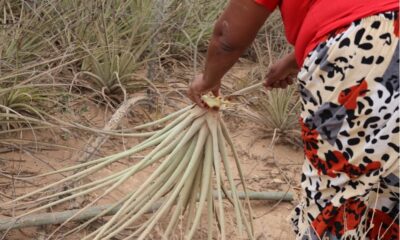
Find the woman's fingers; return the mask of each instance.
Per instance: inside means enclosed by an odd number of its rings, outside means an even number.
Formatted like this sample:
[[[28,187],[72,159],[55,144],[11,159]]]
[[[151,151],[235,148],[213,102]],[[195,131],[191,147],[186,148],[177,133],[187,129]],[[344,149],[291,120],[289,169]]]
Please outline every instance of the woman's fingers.
[[[281,81],[276,82],[271,86],[274,88],[286,88],[287,86],[286,82],[283,80]]]
[[[188,97],[196,104],[199,106],[204,108],[205,106],[204,102],[201,99],[201,94],[202,96],[201,92],[195,91],[197,90],[193,88],[192,83],[189,87],[189,88],[187,92]]]
[[[214,96],[219,96],[220,94],[220,87],[221,83],[219,82],[215,83],[214,86],[209,86],[209,84],[208,83],[204,81],[203,76],[202,74],[196,76],[189,86],[187,93],[188,96],[194,103],[203,108],[208,108],[207,104],[201,99],[202,95],[205,94],[209,93],[211,91]]]
[[[293,80],[292,79],[288,77],[289,78],[287,78],[280,80],[276,81],[269,85],[267,85],[265,81],[264,86],[268,89],[266,90],[270,90],[272,88],[281,88],[283,89],[288,87],[289,85],[293,84]]]

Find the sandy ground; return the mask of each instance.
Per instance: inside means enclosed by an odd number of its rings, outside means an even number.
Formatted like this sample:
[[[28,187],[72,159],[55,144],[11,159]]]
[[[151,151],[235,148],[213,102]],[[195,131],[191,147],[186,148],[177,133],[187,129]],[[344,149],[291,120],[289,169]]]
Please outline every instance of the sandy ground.
[[[256,236],[260,239],[277,239],[288,240],[293,238],[288,218],[295,205],[298,194],[299,178],[302,161],[302,152],[292,146],[280,145],[270,146],[270,139],[262,139],[256,126],[240,122],[236,122],[228,120],[228,124],[241,159],[241,163],[248,188],[252,191],[289,191],[295,194],[295,201],[291,202],[261,201],[252,201]],[[55,143],[59,142],[65,146],[71,147],[73,149],[57,150],[27,151],[20,153],[1,153],[1,163],[2,171],[7,170],[19,174],[36,174],[71,165],[76,162],[88,136],[76,135],[78,136],[65,136],[55,139],[51,136],[46,140],[51,140]],[[128,146],[136,141],[135,139],[113,139],[106,143],[99,154],[104,155],[115,152],[123,146]],[[20,231],[16,230],[10,231],[4,239],[37,239],[37,229],[31,228]],[[1,177],[0,190],[4,193],[9,193],[12,188],[10,179]],[[99,172],[97,176],[106,175],[135,160],[128,160],[128,162]],[[129,182],[118,192],[113,194],[111,198],[105,201],[113,201],[123,195],[123,189],[133,187]],[[141,173],[136,177],[143,178],[152,171],[148,170]],[[17,183],[16,193],[21,193],[19,186]]]
[[[236,123],[230,123],[230,129],[233,136],[235,144],[241,157],[241,162],[248,187],[251,191],[288,191],[294,194],[294,202],[253,201],[252,205],[254,212],[254,220],[256,236],[260,239],[277,239],[286,240],[294,239],[289,220],[290,215],[297,202],[299,197],[300,175],[301,167],[303,160],[303,155],[301,151],[289,145],[277,145],[270,147],[271,140],[260,138],[257,128],[252,128],[250,124],[242,123],[238,129]]]
[[[303,161],[303,152],[290,145],[284,145],[280,144],[271,146],[271,139],[263,139],[259,127],[231,116],[224,117],[230,130],[240,158],[247,186],[252,191],[288,191],[294,194],[295,199],[291,202],[263,201],[252,201],[256,236],[258,240],[287,240],[294,239],[289,222],[289,217],[298,200],[299,192],[301,166]],[[90,135],[80,131],[73,131],[61,134],[41,131],[35,136],[28,132],[21,139],[31,139],[35,137],[40,142],[52,143],[49,147],[37,146],[30,144],[29,148],[21,143],[25,150],[16,152],[9,152],[5,150],[0,153],[0,202],[7,201],[9,196],[19,195],[31,189],[32,184],[39,184],[35,182],[22,183],[14,181],[3,174],[6,173],[16,175],[31,175],[43,173],[75,164],[79,159]],[[101,128],[110,117],[110,113],[89,104],[90,105],[79,105],[82,111],[79,122],[96,126]],[[14,240],[43,239],[43,234],[48,234],[53,227],[27,228],[19,230],[12,230],[6,233],[0,233],[0,239]],[[110,138],[96,156],[105,156],[122,150],[137,143],[138,139],[126,138]],[[139,114],[134,114],[123,120],[124,127],[130,127],[149,120],[142,110]],[[95,177],[100,177],[114,171],[125,167],[136,160],[128,159],[100,172]],[[132,182],[128,182],[110,197],[102,202],[112,202],[122,196],[125,188],[132,188]],[[142,178],[147,176],[151,171],[151,169],[140,173],[137,177]],[[11,213],[0,210],[0,218]],[[53,210],[69,208],[70,206],[64,205]],[[53,178],[44,178],[44,182],[52,182]],[[78,234],[67,239],[80,239]],[[205,226],[200,226],[199,234],[204,231]],[[195,239],[207,239],[200,234]],[[160,113],[149,117],[156,118],[164,113]],[[239,239],[231,234],[230,239]],[[228,214],[233,215],[233,211],[229,211]],[[235,229],[230,229],[232,233]],[[55,145],[63,146],[62,148]]]

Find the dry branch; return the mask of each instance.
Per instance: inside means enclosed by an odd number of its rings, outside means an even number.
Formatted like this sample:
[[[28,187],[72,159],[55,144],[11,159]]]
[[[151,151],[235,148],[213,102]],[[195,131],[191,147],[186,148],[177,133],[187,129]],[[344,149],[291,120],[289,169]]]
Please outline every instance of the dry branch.
[[[137,96],[123,102],[121,105],[112,116],[108,123],[104,126],[103,130],[104,132],[108,132],[116,129],[118,126],[122,118],[127,115],[127,113],[132,106],[147,98],[144,96]],[[93,141],[92,140],[93,137],[90,138],[82,156],[79,161],[80,162],[85,162],[89,161],[94,154],[99,150],[102,145],[106,142],[109,137],[110,136],[106,134],[102,134],[99,136]]]
[[[130,108],[142,100],[146,99],[146,97],[142,95],[143,96],[137,96],[129,99],[123,102],[119,108],[118,108],[104,127],[102,132],[109,132],[116,129],[119,125],[123,117],[126,116]],[[101,134],[93,141],[94,136],[91,136],[83,152],[83,155],[79,158],[78,162],[83,163],[90,161],[92,157],[96,154],[103,144],[109,139],[110,135],[106,134]],[[75,208],[79,208],[79,200],[72,203]],[[76,187],[79,186],[82,182],[77,182],[72,186]],[[81,171],[81,169],[77,169],[74,173]]]
[[[54,224],[60,224],[64,222],[68,219],[72,217],[72,221],[81,221],[89,219],[94,217],[105,210],[106,210],[113,205],[103,205],[89,208],[85,210],[78,214],[81,209],[75,210],[71,210],[60,212],[44,213],[30,216],[26,216],[19,219],[14,219],[10,218],[6,219],[0,219],[0,231],[5,231],[5,230],[39,226]],[[293,201],[293,196],[291,193],[283,192],[248,192],[249,200],[270,200],[277,201],[275,200],[289,201]],[[161,202],[155,202],[145,213],[152,213],[158,209],[162,204]],[[116,206],[104,216],[108,216],[116,214],[120,208],[120,206]],[[245,199],[245,192],[238,192],[239,199]],[[213,191],[214,198],[218,197],[217,191]],[[73,218],[76,213],[77,215]]]

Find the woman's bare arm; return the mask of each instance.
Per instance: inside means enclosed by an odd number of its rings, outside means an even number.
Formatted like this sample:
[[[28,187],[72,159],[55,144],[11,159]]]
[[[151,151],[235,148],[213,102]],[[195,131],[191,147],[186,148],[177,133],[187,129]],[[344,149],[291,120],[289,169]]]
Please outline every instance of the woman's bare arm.
[[[197,104],[204,107],[204,105],[200,99],[201,95],[212,90],[214,94],[218,94],[221,79],[234,64],[255,38],[257,33],[270,14],[266,8],[255,3],[254,0],[231,0],[224,12],[216,22],[211,40],[208,49],[205,67],[203,74],[196,77],[189,88],[188,93],[189,97]]]

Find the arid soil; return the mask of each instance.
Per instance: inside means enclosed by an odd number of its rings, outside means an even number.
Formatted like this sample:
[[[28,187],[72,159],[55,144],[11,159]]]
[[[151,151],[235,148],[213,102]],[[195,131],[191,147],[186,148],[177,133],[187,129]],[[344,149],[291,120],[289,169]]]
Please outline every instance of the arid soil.
[[[258,240],[289,240],[294,238],[289,221],[291,212],[298,201],[301,167],[303,160],[303,154],[301,150],[291,145],[277,144],[271,145],[271,139],[265,139],[259,126],[228,114],[224,118],[229,128],[238,152],[248,188],[252,191],[287,191],[293,194],[295,199],[291,202],[271,201],[252,201],[253,214],[256,236]],[[19,139],[30,139],[38,141],[37,146],[33,143],[26,144],[22,142],[13,147],[21,147],[21,151],[7,151],[8,147],[1,148],[0,159],[0,202],[9,200],[8,198],[25,192],[34,189],[33,185],[52,182],[55,178],[59,180],[61,176],[48,177],[39,182],[20,182],[9,177],[10,174],[16,176],[34,175],[47,172],[77,163],[91,135],[90,133],[74,130],[62,132],[45,130],[33,133],[26,133]],[[111,112],[88,103],[80,103],[75,105],[73,117],[82,124],[102,128],[111,116]],[[0,233],[0,239],[16,240],[45,239],[45,235],[50,233],[55,227],[43,227],[39,228],[27,228],[19,230],[12,230],[7,233]],[[146,111],[139,107],[135,107],[128,117],[124,118],[122,122],[123,127],[128,128],[161,116],[174,110],[169,107],[149,115],[143,113]],[[138,139],[131,138],[111,137],[102,147],[96,156],[105,156],[123,150],[137,143]],[[137,181],[131,179],[101,203],[110,203],[123,196],[124,190],[134,187]],[[134,159],[127,159],[95,174],[96,179],[111,172],[125,167],[136,160]],[[206,224],[201,225],[197,239],[207,239],[203,235]],[[55,211],[76,207],[65,204],[51,210]],[[140,173],[136,178],[142,178],[151,173],[151,168]],[[240,239],[234,235],[234,224],[230,228],[230,239]],[[0,218],[13,212],[0,210]],[[67,239],[79,239],[79,235],[73,235]],[[233,211],[229,211],[228,215],[234,216]]]

